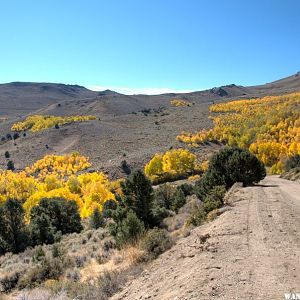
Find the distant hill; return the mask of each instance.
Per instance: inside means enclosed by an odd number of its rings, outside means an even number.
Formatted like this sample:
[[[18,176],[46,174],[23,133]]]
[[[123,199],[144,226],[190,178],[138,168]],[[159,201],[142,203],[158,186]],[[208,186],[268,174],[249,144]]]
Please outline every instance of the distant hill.
[[[78,99],[94,97],[98,94],[83,87],[78,85],[70,85],[51,83],[42,83],[20,82],[11,82],[13,83],[0,84],[0,115],[15,115],[13,116],[21,115],[25,113],[30,113],[47,105],[70,99]]]
[[[0,117],[5,116],[20,117],[40,110],[41,113],[50,112],[54,114],[59,113],[84,113],[94,110],[98,112],[109,114],[125,114],[145,108],[156,108],[160,106],[168,105],[170,99],[178,98],[197,103],[203,103],[225,99],[252,97],[257,97],[269,94],[278,94],[300,90],[300,71],[294,75],[269,83],[262,85],[246,87],[233,84],[214,88],[207,90],[181,94],[182,93],[173,93],[157,95],[124,95],[110,90],[106,90],[98,92],[89,90],[87,88],[77,85],[70,85],[51,83],[15,82],[4,84],[0,84]],[[61,109],[56,113],[55,104],[68,104],[67,110]]]
[[[89,90],[81,86],[50,83],[29,83],[17,82],[5,84],[0,84],[0,139],[11,133],[11,125],[31,114],[45,114],[62,116],[69,115],[96,115],[96,120],[88,122],[76,123],[62,126],[58,129],[53,128],[35,133],[29,132],[15,141],[0,142],[0,169],[6,168],[7,161],[4,154],[8,151],[17,169],[21,169],[50,153],[62,154],[77,151],[90,158],[94,168],[108,172],[111,178],[119,178],[123,176],[121,162],[125,160],[133,168],[142,168],[154,154],[173,148],[184,146],[175,139],[177,135],[184,131],[192,132],[212,127],[212,122],[209,118],[209,104],[235,99],[254,98],[266,95],[282,94],[300,90],[300,75],[298,74],[270,83],[257,86],[245,87],[232,84],[201,91],[189,93],[173,93],[157,95],[125,95],[109,90],[98,92]],[[207,145],[195,150],[201,157],[218,149],[219,145]],[[175,98],[188,101],[192,104],[188,107],[173,107],[169,101]]]

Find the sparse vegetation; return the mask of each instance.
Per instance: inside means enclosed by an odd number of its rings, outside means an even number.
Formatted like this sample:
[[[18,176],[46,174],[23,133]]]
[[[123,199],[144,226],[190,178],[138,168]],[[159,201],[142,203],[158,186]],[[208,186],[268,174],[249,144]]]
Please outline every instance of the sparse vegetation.
[[[298,154],[297,154],[293,156],[286,160],[284,168],[286,172],[291,170],[292,169],[299,167],[300,167],[300,155]]]
[[[145,236],[140,240],[141,247],[147,254],[150,259],[154,259],[155,258],[159,255],[163,253],[167,250],[171,248],[172,244],[172,240],[166,232],[166,231],[162,229],[155,228],[150,230],[145,234]]]
[[[45,281],[50,279],[53,280],[58,280],[63,273],[64,273],[65,269],[72,265],[72,261],[66,257],[58,258],[51,258],[45,257],[41,262],[29,271],[23,276],[22,276],[18,282],[18,287],[22,289],[29,287],[33,287],[44,282]]]
[[[21,272],[18,270],[16,271],[12,271],[0,278],[0,291],[3,292],[8,292],[10,291],[17,286],[19,280],[23,272]]]

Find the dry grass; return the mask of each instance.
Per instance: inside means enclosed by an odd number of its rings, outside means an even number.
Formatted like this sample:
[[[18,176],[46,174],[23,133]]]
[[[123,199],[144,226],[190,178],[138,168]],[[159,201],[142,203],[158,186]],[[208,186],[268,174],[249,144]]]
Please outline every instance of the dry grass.
[[[101,276],[107,272],[124,271],[134,266],[143,261],[144,251],[140,249],[136,246],[128,246],[120,250],[115,249],[110,253],[109,257],[106,262],[98,264],[100,263],[97,260],[93,259],[85,267],[80,270],[80,282],[88,282],[93,283],[96,277]]]
[[[289,180],[296,181],[300,181],[300,167],[295,167],[297,168],[294,168],[286,172],[279,177]]]
[[[48,290],[40,288],[39,288],[28,291],[23,292],[18,296],[17,296],[16,300],[68,300],[70,299],[67,295],[65,291],[63,291],[54,295]]]
[[[76,233],[63,236],[62,241],[57,245],[62,251],[64,260],[68,260],[67,269],[64,270],[64,274],[62,277],[67,280],[76,281],[80,281],[80,274],[79,269],[88,265],[98,257],[100,253],[105,253],[106,259],[109,260],[115,245],[113,238],[109,236],[108,230],[99,229],[97,230],[86,230],[78,234]],[[36,253],[40,246],[26,249],[23,253],[17,254],[7,253],[0,257],[0,266],[1,270],[0,275],[0,292],[8,292],[14,289],[22,280],[22,285],[24,285],[24,278],[33,278],[32,275],[36,273],[39,268],[41,268],[42,262],[44,259],[50,262],[53,260],[52,253],[53,245],[45,245],[41,247],[46,255],[40,259],[35,259]],[[34,285],[34,282],[30,281],[30,285]]]

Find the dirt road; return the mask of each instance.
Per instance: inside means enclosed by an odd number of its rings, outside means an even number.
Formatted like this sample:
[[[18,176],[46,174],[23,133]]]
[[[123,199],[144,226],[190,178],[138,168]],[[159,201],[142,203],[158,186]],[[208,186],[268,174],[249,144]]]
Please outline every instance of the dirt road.
[[[284,293],[292,291],[300,293],[300,184],[285,180],[271,175],[261,182],[261,186],[242,188],[233,193],[231,210],[227,211],[214,221],[193,230],[190,236],[181,240],[169,251],[165,253],[150,265],[140,276],[132,282],[120,293],[112,299],[157,299],[161,300],[170,299],[190,299],[209,300],[213,299],[240,300],[277,300],[285,299]],[[205,242],[201,237],[207,233],[211,235]]]

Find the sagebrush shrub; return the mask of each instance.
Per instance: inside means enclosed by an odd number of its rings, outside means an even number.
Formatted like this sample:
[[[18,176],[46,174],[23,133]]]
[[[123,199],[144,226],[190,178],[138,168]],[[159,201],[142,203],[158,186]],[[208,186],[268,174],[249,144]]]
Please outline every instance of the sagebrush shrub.
[[[0,278],[0,291],[3,292],[8,292],[15,288],[18,283],[20,276],[21,278],[22,272],[20,271],[13,271],[1,277]]]
[[[148,230],[144,237],[141,239],[140,244],[141,249],[145,251],[151,259],[155,258],[159,255],[171,248],[173,243],[171,239],[165,230],[156,228],[153,229],[149,230]]]
[[[45,260],[46,255],[44,250],[43,250],[42,246],[38,246],[35,250],[32,257],[33,262],[39,262],[43,260],[44,258]]]
[[[212,189],[205,198],[204,201],[203,208],[206,213],[208,213],[213,210],[220,208],[223,204],[223,200],[226,192],[226,190],[224,186],[216,186],[212,188]]]
[[[193,212],[188,221],[187,220],[187,225],[199,226],[203,224],[205,221],[207,217],[207,213],[205,211],[203,207],[201,207],[199,208]]]
[[[67,257],[61,258],[51,258],[53,259],[47,258],[45,259],[39,264],[34,268],[25,273],[25,275],[21,277],[18,283],[18,287],[22,289],[29,287],[33,287],[37,285],[42,283],[47,280],[50,279],[58,280],[67,268],[73,266],[73,262]]]
[[[193,194],[194,193],[194,189],[193,185],[186,183],[185,183],[180,186],[180,187],[184,193],[185,196],[188,196]]]
[[[287,171],[288,171],[294,168],[299,167],[300,167],[300,155],[298,154],[297,154],[293,156],[287,159],[287,160],[284,167],[286,172]]]

